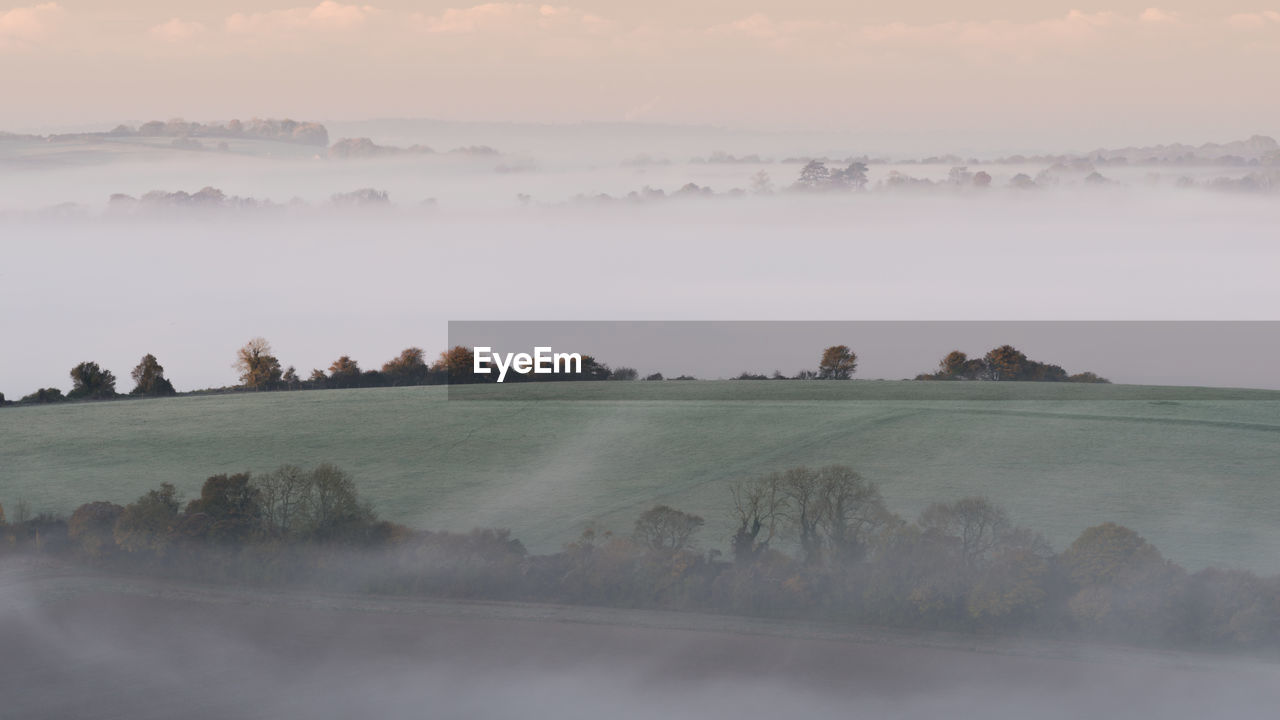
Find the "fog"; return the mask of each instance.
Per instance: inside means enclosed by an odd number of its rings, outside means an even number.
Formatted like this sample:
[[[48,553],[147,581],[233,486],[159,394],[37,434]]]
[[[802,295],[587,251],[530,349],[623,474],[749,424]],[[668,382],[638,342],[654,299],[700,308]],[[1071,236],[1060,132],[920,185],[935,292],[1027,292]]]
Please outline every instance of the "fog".
[[[9,349],[0,370],[0,392],[13,399],[42,386],[68,386],[67,369],[90,358],[123,378],[144,353],[155,354],[179,390],[234,384],[234,351],[252,336],[266,336],[285,366],[325,368],[342,353],[374,368],[411,344],[435,353],[445,347],[449,320],[983,320],[1275,320],[1277,249],[1274,234],[1280,208],[1269,196],[1234,196],[1169,188],[1121,187],[922,194],[869,193],[845,197],[766,196],[677,198],[650,204],[538,205],[490,210],[402,205],[340,211],[323,207],[208,213],[192,210],[118,216],[104,210],[60,220],[14,212],[0,219],[0,333]],[[897,376],[929,370],[949,347],[940,347]],[[210,182],[193,176],[165,187],[195,189]],[[358,183],[324,178],[328,190],[350,189]],[[869,359],[873,348],[855,348]]]
[[[1132,718],[1270,717],[1280,693],[1276,668],[1270,664],[1047,642],[997,641],[940,636],[845,635],[821,626],[779,627],[773,623],[654,612],[457,604],[226,590],[126,579],[107,582],[11,557],[0,562],[0,689],[6,717],[257,718],[297,717],[568,718],[762,718],[786,715],[870,718],[1072,718],[1084,716]]]

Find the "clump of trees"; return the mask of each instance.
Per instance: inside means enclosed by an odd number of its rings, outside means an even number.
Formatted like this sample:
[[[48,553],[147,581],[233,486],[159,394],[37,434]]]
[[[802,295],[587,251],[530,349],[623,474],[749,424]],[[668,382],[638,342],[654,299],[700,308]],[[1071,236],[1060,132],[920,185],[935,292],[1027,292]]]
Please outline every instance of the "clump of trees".
[[[385,206],[390,204],[390,199],[387,191],[373,188],[363,188],[348,192],[335,194],[330,197],[329,204],[335,207],[360,207]]]
[[[165,377],[163,368],[154,355],[147,353],[140,361],[131,372],[131,376],[135,383],[135,387],[130,394],[147,397],[159,397],[176,395],[176,391],[170,381]]]
[[[8,523],[0,507],[0,552],[19,550],[68,555],[107,569],[258,583],[301,583],[350,590],[696,610],[884,624],[913,628],[1015,633],[1216,648],[1275,648],[1280,646],[1280,577],[1263,578],[1247,571],[1214,569],[1189,574],[1132,529],[1108,521],[1088,528],[1060,554],[1038,533],[1015,524],[1006,511],[982,496],[932,503],[912,521],[890,511],[877,485],[846,466],[798,467],[730,484],[725,508],[735,520],[730,557],[698,546],[703,517],[661,504],[642,512],[628,535],[591,525],[559,552],[534,556],[506,530],[479,528],[466,533],[419,531],[385,522],[359,496],[352,476],[331,464],[308,469],[288,464],[266,473],[219,474],[206,478],[197,497],[184,503],[172,483],[164,483],[125,506],[100,501],[83,504],[66,520],[44,512],[34,516],[22,501]]]
[[[1025,354],[1010,345],[1003,345],[991,350],[983,358],[969,358],[963,351],[953,350],[941,359],[937,372],[917,375],[916,380],[964,380],[1105,383],[1110,381],[1092,372],[1069,374],[1060,366],[1031,360]]]
[[[115,388],[115,376],[108,370],[104,370],[96,362],[83,362],[73,367],[70,373],[73,383],[73,389],[67,394],[67,399],[111,399],[117,395]]]
[[[395,526],[379,520],[370,505],[360,499],[351,475],[328,463],[307,470],[290,464],[264,474],[237,473],[212,475],[203,482],[199,496],[184,504],[174,484],[165,482],[125,506],[99,501],[80,505],[65,522],[45,517],[42,522],[62,527],[51,535],[65,538],[72,551],[91,561],[113,561],[128,567],[167,567],[190,559],[202,548],[249,548],[274,544],[363,545],[376,544],[392,534]]]
[[[851,161],[846,168],[829,169],[823,161],[815,159],[807,162],[802,168],[796,181],[792,186],[793,190],[805,192],[838,192],[859,191],[864,189],[868,180],[867,175],[868,167],[866,163],[859,161]]]

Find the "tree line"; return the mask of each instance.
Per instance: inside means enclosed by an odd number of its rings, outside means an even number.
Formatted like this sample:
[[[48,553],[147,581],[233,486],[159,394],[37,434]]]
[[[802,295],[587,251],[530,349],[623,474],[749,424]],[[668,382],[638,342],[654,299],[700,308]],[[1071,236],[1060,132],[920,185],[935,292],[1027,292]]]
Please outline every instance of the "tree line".
[[[314,368],[304,378],[294,366],[284,367],[265,338],[253,338],[237,351],[234,366],[239,382],[236,386],[195,392],[250,390],[257,391],[364,388],[493,382],[493,375],[474,374],[474,352],[460,344],[444,351],[430,363],[422,347],[409,347],[377,369],[363,368],[349,355],[341,355],[326,370]],[[969,359],[962,351],[952,351],[941,360],[938,372],[918,375],[915,380],[969,380],[1109,383],[1091,371],[1070,375],[1059,366],[1035,361],[1008,344],[988,352],[983,358]],[[66,395],[57,387],[41,388],[17,401],[26,404],[52,403],[67,400],[102,400],[123,397],[117,390],[115,374],[88,360],[71,368],[72,389]],[[834,345],[823,350],[816,370],[802,370],[790,378],[777,370],[770,376],[743,371],[738,380],[791,379],[849,380],[857,370],[859,356],[847,345]],[[589,355],[583,355],[580,372],[549,375],[509,373],[507,382],[589,381],[604,380],[631,381],[641,379],[639,371],[629,367],[612,368]],[[178,394],[154,355],[146,354],[130,373],[135,385],[128,397],[164,397]],[[659,372],[642,377],[649,382],[667,379]],[[672,380],[694,380],[692,376],[682,375]],[[6,402],[0,393],[0,406]]]
[[[47,513],[32,517],[24,502],[7,524],[0,507],[0,551],[47,553],[113,571],[151,573],[172,577],[457,598],[534,601],[723,612],[766,617],[818,619],[922,629],[1100,639],[1167,646],[1275,650],[1280,643],[1280,577],[1260,577],[1248,571],[1211,568],[1190,574],[1133,530],[1110,521],[1087,528],[1064,550],[1056,552],[1039,532],[1014,524],[1007,512],[983,496],[930,504],[913,521],[889,510],[877,485],[847,466],[797,467],[728,484],[720,510],[735,520],[728,554],[699,544],[703,517],[661,504],[640,513],[627,533],[591,526],[557,552],[533,555],[505,529],[476,529],[466,533],[421,531],[383,520],[359,496],[352,476],[330,464],[307,469],[287,464],[267,473],[219,474],[206,479],[197,497],[183,503],[172,484],[164,483],[125,506],[100,501],[83,504],[66,519]]]

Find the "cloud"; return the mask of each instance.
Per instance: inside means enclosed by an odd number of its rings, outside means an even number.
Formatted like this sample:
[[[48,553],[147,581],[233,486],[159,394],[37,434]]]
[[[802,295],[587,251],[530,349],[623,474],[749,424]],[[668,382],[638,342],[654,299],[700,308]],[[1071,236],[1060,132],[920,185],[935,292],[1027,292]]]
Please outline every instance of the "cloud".
[[[602,17],[567,6],[538,5],[530,3],[488,3],[465,8],[450,8],[437,15],[413,14],[412,21],[423,32],[442,35],[499,34],[527,34],[531,32],[565,31],[595,33],[604,31],[611,24]]]
[[[1274,11],[1265,11],[1256,13],[1246,13],[1231,15],[1226,20],[1227,25],[1238,30],[1258,30],[1280,26],[1280,12]]]
[[[13,47],[20,47],[46,39],[52,30],[68,14],[58,3],[43,3],[33,6],[16,8],[0,13],[0,48]]]
[[[204,33],[206,29],[202,23],[184,21],[176,17],[166,22],[150,28],[149,33],[155,39],[169,43],[180,43],[191,39]]]
[[[708,35],[731,38],[818,57],[825,55],[834,59],[860,53],[893,53],[906,52],[928,56],[967,54],[984,57],[1007,55],[1026,57],[1051,52],[1071,52],[1108,45],[1120,48],[1135,40],[1139,30],[1170,32],[1187,26],[1178,15],[1152,7],[1136,15],[1125,15],[1110,11],[1088,12],[1073,10],[1063,15],[1030,22],[1016,22],[1007,20],[953,21],[930,23],[889,22],[866,24],[844,23],[832,21],[779,21],[759,12],[730,23],[713,26],[705,30]]]
[[[346,5],[330,0],[326,0],[313,7],[302,7],[249,14],[235,13],[227,18],[225,25],[228,32],[245,35],[275,35],[309,31],[341,32],[359,28],[373,15],[378,12],[376,8],[366,5]]]
[[[1179,21],[1179,17],[1177,13],[1170,13],[1154,7],[1149,7],[1142,12],[1139,16],[1140,21],[1146,23],[1174,23]]]

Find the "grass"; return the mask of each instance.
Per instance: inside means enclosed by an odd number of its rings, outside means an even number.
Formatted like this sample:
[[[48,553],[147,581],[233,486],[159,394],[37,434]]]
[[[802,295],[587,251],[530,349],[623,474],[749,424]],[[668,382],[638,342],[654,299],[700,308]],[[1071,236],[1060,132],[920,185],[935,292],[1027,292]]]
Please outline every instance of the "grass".
[[[1280,392],[1089,385],[871,382],[565,383],[454,388],[409,388],[225,395],[0,409],[0,503],[26,499],[35,511],[69,512],[82,502],[99,499],[125,503],[166,480],[192,498],[208,474],[331,461],[353,472],[361,489],[383,516],[418,528],[464,530],[476,525],[509,527],[535,551],[554,550],[592,521],[625,533],[638,513],[660,501],[707,517],[702,545],[726,550],[731,529],[726,484],[734,479],[803,464],[847,463],[880,485],[892,509],[913,518],[928,502],[984,493],[1009,509],[1017,521],[1042,531],[1061,549],[1086,527],[1108,519],[1131,526],[1191,570],[1213,563],[1280,573],[1280,461]]]

